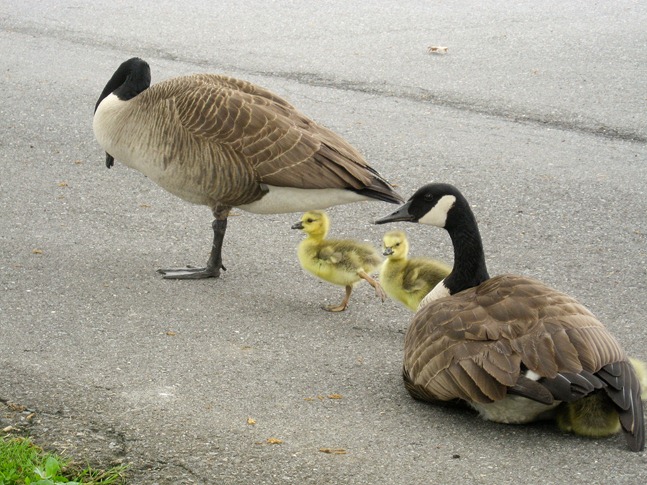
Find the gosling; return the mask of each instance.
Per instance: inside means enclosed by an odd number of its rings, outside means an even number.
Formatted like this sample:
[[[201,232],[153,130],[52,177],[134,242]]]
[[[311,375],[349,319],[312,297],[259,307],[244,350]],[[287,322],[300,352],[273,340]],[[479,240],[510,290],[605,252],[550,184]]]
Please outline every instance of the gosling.
[[[329,219],[326,212],[316,210],[307,212],[302,216],[300,221],[293,225],[292,229],[302,230],[308,235],[298,246],[297,255],[302,268],[327,282],[345,287],[345,297],[339,305],[322,305],[323,309],[332,312],[340,312],[345,310],[348,306],[353,287],[362,279],[367,281],[375,290],[377,295],[383,302],[386,298],[386,294],[378,282],[368,275],[378,268],[382,261],[378,252],[372,245],[352,240],[341,240],[325,239],[329,229]]]
[[[422,258],[408,258],[409,244],[406,235],[403,231],[390,231],[383,236],[383,255],[387,257],[380,270],[379,279],[387,295],[415,312],[418,308],[421,301],[433,288],[451,272],[451,267],[437,260]]]

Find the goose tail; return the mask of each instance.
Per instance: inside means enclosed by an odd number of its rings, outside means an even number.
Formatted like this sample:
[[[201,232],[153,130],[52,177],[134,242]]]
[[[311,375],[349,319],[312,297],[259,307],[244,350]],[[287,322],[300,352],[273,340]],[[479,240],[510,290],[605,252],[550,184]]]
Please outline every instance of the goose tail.
[[[392,185],[388,182],[376,171],[372,167],[368,166],[366,168],[373,175],[371,184],[365,187],[358,189],[350,189],[361,195],[374,199],[395,204],[401,204],[405,202],[405,199],[399,194],[395,190]]]

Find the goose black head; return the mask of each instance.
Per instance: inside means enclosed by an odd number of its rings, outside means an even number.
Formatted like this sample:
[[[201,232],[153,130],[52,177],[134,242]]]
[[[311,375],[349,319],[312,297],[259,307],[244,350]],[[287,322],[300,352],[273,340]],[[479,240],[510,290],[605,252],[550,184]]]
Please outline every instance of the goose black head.
[[[125,101],[133,98],[148,88],[151,82],[151,77],[150,68],[147,62],[139,58],[135,57],[122,63],[110,79],[104,88],[95,106],[95,113],[100,104],[105,98],[111,94],[115,94],[120,100]],[[106,153],[106,164],[107,168],[111,168],[114,164],[114,158],[108,153]]]
[[[433,225],[446,228],[450,213],[457,203],[457,201],[462,202],[464,199],[458,190],[450,184],[432,183],[424,186],[417,190],[406,203],[397,210],[391,214],[375,221],[376,224],[404,221]]]
[[[104,88],[95,106],[95,112],[102,100],[109,95],[114,93],[118,98],[125,101],[133,98],[148,88],[151,82],[151,77],[150,68],[147,62],[139,58],[135,57],[122,63],[114,73]]]

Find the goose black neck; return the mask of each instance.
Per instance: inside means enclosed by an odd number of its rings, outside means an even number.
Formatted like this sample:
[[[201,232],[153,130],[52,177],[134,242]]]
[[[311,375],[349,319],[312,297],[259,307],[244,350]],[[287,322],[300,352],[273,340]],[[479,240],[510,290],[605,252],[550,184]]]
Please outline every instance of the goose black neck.
[[[104,88],[95,106],[95,112],[102,100],[113,93],[120,99],[125,101],[133,98],[145,90],[150,86],[151,80],[150,68],[147,62],[139,58],[132,58],[120,65]]]
[[[449,234],[454,248],[454,265],[450,275],[446,277],[444,283],[452,294],[477,286],[490,277],[487,270],[482,241],[476,220],[466,200],[457,200],[457,204],[451,218],[447,220],[445,227]]]

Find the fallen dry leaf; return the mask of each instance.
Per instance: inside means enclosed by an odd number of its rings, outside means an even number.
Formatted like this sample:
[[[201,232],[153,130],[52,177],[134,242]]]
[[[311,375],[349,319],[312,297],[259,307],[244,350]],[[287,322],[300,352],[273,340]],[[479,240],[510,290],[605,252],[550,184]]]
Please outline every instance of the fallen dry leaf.
[[[6,405],[11,411],[21,412],[26,410],[27,409],[25,406],[15,403],[11,402],[7,402]]]
[[[256,420],[250,417],[248,417],[247,420],[247,424],[250,425],[254,425],[256,424]]]
[[[429,46],[427,49],[429,53],[438,54],[442,54],[447,53],[448,49],[448,47],[440,46]]]
[[[43,254],[43,251],[39,249],[33,249],[32,252],[34,254]]]
[[[347,454],[347,450],[340,448],[319,448],[319,451],[324,453],[331,454]]]
[[[330,399],[341,399],[344,397],[340,394],[334,393],[335,394],[331,394],[327,397]]]
[[[282,444],[283,442],[283,440],[276,438],[268,438],[266,441],[266,443],[271,444]]]
[[[69,184],[65,181],[62,181],[58,183],[58,186],[61,187],[67,187],[68,185]]]
[[[174,331],[170,330],[166,332],[166,335],[169,336],[175,336],[178,334]]]

